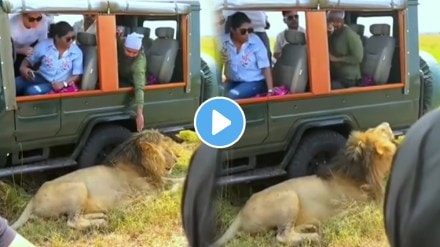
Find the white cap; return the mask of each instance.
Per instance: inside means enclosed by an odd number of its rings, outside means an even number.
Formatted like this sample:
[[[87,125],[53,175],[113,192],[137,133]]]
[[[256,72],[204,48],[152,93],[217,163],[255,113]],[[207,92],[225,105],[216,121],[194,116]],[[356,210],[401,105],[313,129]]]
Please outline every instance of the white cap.
[[[128,35],[127,36],[125,40],[125,47],[130,49],[139,50],[141,50],[140,49],[142,45],[142,40],[144,36],[143,34],[139,34],[139,33],[134,32]]]

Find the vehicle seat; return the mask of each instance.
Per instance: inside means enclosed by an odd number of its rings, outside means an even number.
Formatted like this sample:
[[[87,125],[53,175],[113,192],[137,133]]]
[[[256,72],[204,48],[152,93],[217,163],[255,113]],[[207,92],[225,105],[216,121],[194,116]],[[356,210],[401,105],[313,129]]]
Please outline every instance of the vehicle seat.
[[[148,57],[148,52],[150,47],[151,47],[153,41],[154,40],[150,38],[150,35],[151,29],[146,27],[135,27],[133,31],[144,35],[143,42],[143,46],[146,57]]]
[[[363,44],[365,46],[366,41],[366,37],[364,35],[365,26],[361,24],[357,24],[353,23],[354,24],[350,24],[349,27],[360,36]]]
[[[284,33],[287,44],[282,47],[280,58],[276,62],[273,69],[274,86],[278,86],[285,85],[289,89],[291,93],[300,93],[306,91],[308,79],[308,69],[307,48],[305,36],[304,32],[293,30],[286,30]]]
[[[366,75],[371,76],[376,84],[383,84],[387,83],[389,76],[396,42],[394,38],[390,36],[390,25],[386,24],[374,24],[370,26],[370,31],[372,36],[367,39],[364,50],[364,57],[362,67],[363,74]]]
[[[160,27],[156,28],[155,32],[157,39],[153,40],[152,44],[149,50],[147,58],[147,69],[148,73],[154,75],[157,79],[159,83],[167,83],[171,80],[175,66],[175,62],[178,50],[179,45],[177,40],[173,39],[174,35],[174,29],[170,27]]]
[[[82,78],[81,86],[81,90],[92,90],[96,89],[97,84],[98,80],[98,61],[97,44],[96,35],[92,33],[78,32],[77,35],[78,47],[82,50],[83,54],[83,64],[84,72]]]

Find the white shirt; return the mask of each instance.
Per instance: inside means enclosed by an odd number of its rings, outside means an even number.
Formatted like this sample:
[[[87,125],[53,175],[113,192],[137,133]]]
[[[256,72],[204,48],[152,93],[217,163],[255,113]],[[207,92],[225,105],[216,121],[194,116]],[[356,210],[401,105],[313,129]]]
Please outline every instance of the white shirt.
[[[284,31],[289,29],[286,29],[282,31],[276,36],[276,40],[274,46],[273,53],[281,53],[282,47],[286,44],[288,43],[285,38]],[[305,32],[305,30],[304,28],[299,26],[298,29],[298,31]]]
[[[46,39],[48,35],[49,25],[53,22],[53,18],[48,17],[44,15],[37,28],[28,29],[24,26],[22,21],[21,14],[10,15],[9,19],[11,32],[11,36],[14,42],[14,44],[17,48],[21,48],[33,44],[36,40],[41,41]]]
[[[266,13],[263,11],[239,11],[245,13],[249,18],[251,20],[251,24],[253,27],[255,32],[265,32],[267,17]],[[235,11],[225,10],[224,12],[223,10],[223,14],[225,18],[226,20],[227,18],[228,17],[238,11]]]

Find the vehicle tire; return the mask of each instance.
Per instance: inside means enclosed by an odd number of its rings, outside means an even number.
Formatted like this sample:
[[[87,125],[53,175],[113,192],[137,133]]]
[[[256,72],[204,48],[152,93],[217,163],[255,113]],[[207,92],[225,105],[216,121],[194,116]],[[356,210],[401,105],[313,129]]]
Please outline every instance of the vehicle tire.
[[[329,130],[321,130],[319,131],[310,133],[302,139],[289,165],[287,166],[286,171],[289,178],[299,177],[314,174],[316,170],[319,166],[327,164],[331,159],[335,157],[340,150],[345,147],[346,141],[347,141],[345,137],[337,132]]]
[[[423,73],[424,78],[423,99],[422,98],[423,110],[423,114],[427,113],[431,108],[432,103],[433,89],[433,80],[432,73],[429,67],[429,66],[426,62],[421,56],[420,58],[420,69]]]
[[[122,126],[113,124],[111,125],[107,125],[100,127],[93,131],[83,149],[78,159],[78,166],[81,168],[89,167],[101,163],[105,160],[107,155],[117,146],[127,140],[132,136],[132,132],[128,129]]]

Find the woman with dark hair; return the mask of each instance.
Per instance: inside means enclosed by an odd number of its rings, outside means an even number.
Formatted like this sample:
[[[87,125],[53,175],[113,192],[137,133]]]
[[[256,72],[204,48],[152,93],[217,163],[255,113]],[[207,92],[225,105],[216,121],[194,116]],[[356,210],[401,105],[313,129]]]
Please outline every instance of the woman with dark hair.
[[[273,86],[270,62],[267,54],[267,49],[259,37],[255,34],[251,25],[251,21],[247,15],[242,12],[237,12],[230,16],[230,33],[224,34],[221,39],[221,51],[225,65],[226,87],[227,96],[233,99],[249,98],[266,92],[271,93]]]
[[[79,47],[74,43],[75,35],[73,28],[69,23],[62,21],[55,24],[51,24],[48,34],[49,38],[40,42],[35,46],[33,54],[25,59],[20,66],[20,76],[16,78],[16,90],[17,96],[28,95],[37,95],[46,94],[52,91],[56,92],[73,85],[80,80],[83,70],[83,54]],[[39,69],[35,71],[31,68],[40,63]]]

